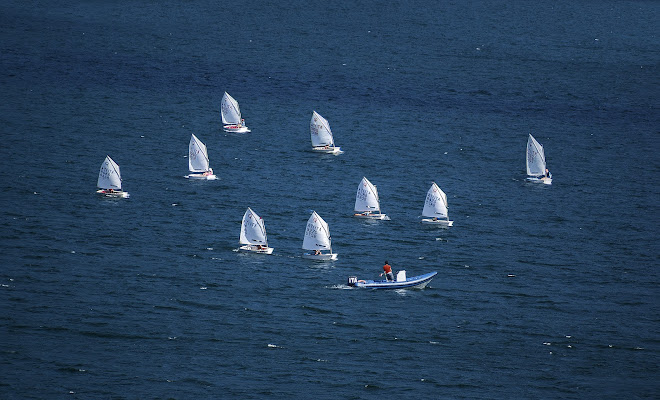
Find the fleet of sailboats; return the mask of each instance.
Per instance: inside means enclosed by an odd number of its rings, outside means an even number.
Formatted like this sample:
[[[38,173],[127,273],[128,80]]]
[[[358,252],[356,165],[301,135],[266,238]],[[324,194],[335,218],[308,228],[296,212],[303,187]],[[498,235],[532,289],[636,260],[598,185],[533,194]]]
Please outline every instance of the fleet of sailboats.
[[[221,103],[221,114],[224,131],[234,133],[246,133],[251,131],[245,126],[245,122],[242,117],[238,102],[225,91]]]
[[[422,218],[421,222],[425,224],[429,224],[447,227],[453,226],[453,221],[450,221],[448,217],[448,209],[447,196],[439,187],[435,182],[433,182],[427,193],[422,214]]]
[[[378,194],[376,186],[371,183],[366,177],[363,177],[357,189],[354,211],[355,212],[354,217],[378,220],[389,220],[389,217],[381,212]]]
[[[338,255],[332,252],[331,239],[328,224],[314,211],[313,211],[307,223],[303,241],[302,249],[308,251],[303,253],[302,257],[308,259],[323,261],[332,260],[336,260]]]
[[[239,240],[240,245],[239,250],[264,254],[272,254],[273,248],[269,247],[264,223],[263,219],[250,208],[248,207],[243,217],[242,222]]]
[[[108,156],[105,159],[100,168],[97,183],[98,188],[97,193],[104,195],[105,197],[128,198],[129,194],[122,190],[122,182],[120,169],[117,163]]]
[[[310,131],[312,147],[312,151],[333,154],[338,154],[343,153],[338,146],[335,146],[333,135],[327,120],[315,111],[313,112],[310,123]]]
[[[338,255],[332,251],[331,238],[328,225],[319,214],[313,211],[307,222],[302,246],[303,258],[315,260],[336,260]],[[272,254],[273,248],[269,247],[263,219],[248,207],[243,216],[239,239],[241,251],[265,254]],[[422,223],[447,227],[453,226],[453,221],[449,220],[447,196],[433,181],[431,186],[427,192],[422,213]],[[354,210],[354,217],[379,220],[389,220],[388,216],[381,212],[377,188],[364,176],[357,188]],[[552,184],[552,177],[547,168],[543,146],[529,133],[526,153],[527,181]],[[100,169],[97,183],[98,193],[108,197],[128,198],[129,194],[122,189],[122,181],[119,165],[107,155]],[[217,179],[209,165],[209,159],[206,145],[192,133],[190,141],[188,161],[190,174],[185,178],[210,180]],[[313,151],[336,154],[341,152],[340,147],[335,146],[333,137],[328,121],[315,111],[313,111],[310,128]],[[381,281],[361,281],[354,277],[350,277],[348,286],[377,288],[422,287],[431,280],[435,272],[407,279],[404,271],[400,271],[400,275],[394,283]],[[226,91],[222,100],[222,121],[226,132],[251,132],[244,124],[238,104]]]
[[[193,179],[214,180],[218,178],[213,174],[213,170],[209,166],[209,160],[206,145],[193,134],[189,143],[189,152],[188,161],[190,174],[185,176],[186,178]]]
[[[543,184],[551,185],[552,181],[552,176],[546,167],[546,161],[543,146],[529,133],[527,144],[526,159],[527,175],[529,176],[525,179],[530,182],[545,183]]]

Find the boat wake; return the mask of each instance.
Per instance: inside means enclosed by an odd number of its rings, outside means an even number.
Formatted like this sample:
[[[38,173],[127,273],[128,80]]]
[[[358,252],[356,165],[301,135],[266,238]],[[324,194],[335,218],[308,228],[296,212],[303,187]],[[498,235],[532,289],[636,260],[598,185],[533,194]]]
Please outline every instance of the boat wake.
[[[347,285],[341,284],[336,284],[338,285],[333,285],[328,288],[332,289],[347,290],[349,290],[353,289],[352,287]]]

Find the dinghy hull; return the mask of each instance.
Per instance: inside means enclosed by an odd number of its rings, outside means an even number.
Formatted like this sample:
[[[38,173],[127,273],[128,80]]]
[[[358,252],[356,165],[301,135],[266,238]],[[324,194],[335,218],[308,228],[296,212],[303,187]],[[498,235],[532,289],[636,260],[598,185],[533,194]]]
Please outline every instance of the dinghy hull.
[[[344,152],[340,150],[340,147],[328,147],[324,146],[322,147],[314,147],[313,146],[312,151],[321,153],[330,154],[339,154]]]
[[[540,178],[536,177],[527,177],[526,180],[527,182],[538,183],[542,183],[547,185],[551,185],[552,183],[552,178],[544,177]]]
[[[353,216],[357,218],[376,220],[390,220],[390,218],[385,214],[362,213],[361,213],[357,213]]]
[[[126,198],[130,197],[129,193],[128,192],[120,191],[108,192],[104,189],[100,189],[95,192],[104,196],[104,197],[117,198]]]
[[[307,259],[318,261],[327,261],[336,260],[338,255],[337,253],[333,253],[323,254],[317,255],[309,253],[303,253],[302,258]]]
[[[227,125],[223,127],[223,131],[230,133],[247,133],[252,131],[245,126],[241,126]]]
[[[258,248],[257,246],[251,245],[244,245],[240,247],[239,248],[240,251],[254,253],[271,255],[274,249],[270,247],[262,248]]]
[[[198,174],[190,174],[185,176],[185,178],[189,179],[202,180],[216,180],[217,178],[217,176],[212,174],[210,175]]]
[[[426,287],[438,272],[434,271],[426,274],[408,278],[401,281],[391,281],[381,280],[377,281],[371,280],[359,280],[354,276],[348,277],[348,285],[354,287],[359,288],[382,289],[422,289]]]
[[[432,225],[444,227],[449,227],[453,226],[454,221],[444,220],[434,220],[431,218],[425,218],[421,220],[422,225],[423,224]]]

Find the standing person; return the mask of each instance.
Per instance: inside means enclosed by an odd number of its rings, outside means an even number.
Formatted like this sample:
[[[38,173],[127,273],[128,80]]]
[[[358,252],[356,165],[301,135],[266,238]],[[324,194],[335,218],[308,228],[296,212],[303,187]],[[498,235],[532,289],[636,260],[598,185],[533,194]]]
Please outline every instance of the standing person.
[[[385,262],[385,264],[383,267],[384,272],[380,274],[382,277],[383,273],[385,275],[387,280],[390,281],[394,281],[394,278],[391,267],[388,263],[387,259]]]

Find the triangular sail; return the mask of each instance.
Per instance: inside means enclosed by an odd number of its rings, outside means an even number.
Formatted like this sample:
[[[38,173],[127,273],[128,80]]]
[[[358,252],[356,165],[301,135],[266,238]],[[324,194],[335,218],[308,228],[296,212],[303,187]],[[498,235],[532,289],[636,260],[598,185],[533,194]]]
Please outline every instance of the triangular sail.
[[[369,211],[374,212],[380,212],[378,193],[376,187],[364,176],[358,187],[356,195],[355,206],[354,208],[355,212],[365,212]]]
[[[527,145],[526,159],[527,169],[527,175],[532,176],[539,176],[545,174],[546,163],[545,159],[543,146],[538,142],[535,139],[530,133],[529,135]]]
[[[331,241],[328,224],[314,211],[308,220],[304,237],[302,248],[306,250],[331,250]]]
[[[205,172],[209,170],[209,161],[208,156],[207,149],[204,143],[199,140],[193,133],[189,145],[189,155],[188,159],[189,163],[189,168],[190,172]]]
[[[422,214],[423,217],[438,218],[448,218],[448,208],[447,197],[445,193],[441,190],[434,181],[432,185],[428,191],[426,197],[424,207]]]
[[[313,147],[326,146],[334,146],[334,142],[333,137],[328,121],[314,110],[310,123],[311,142]]]
[[[119,166],[107,155],[100,168],[99,176],[98,177],[97,186],[102,189],[112,189],[121,190],[121,176]]]
[[[228,125],[232,125],[241,123],[241,114],[239,106],[237,101],[226,92],[225,91],[221,104],[221,112],[222,120],[223,124]]]
[[[261,245],[268,246],[264,221],[252,210],[248,207],[243,217],[239,241],[244,245],[248,244],[253,245]]]

